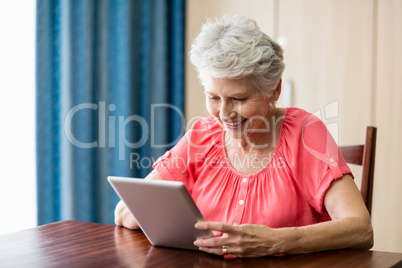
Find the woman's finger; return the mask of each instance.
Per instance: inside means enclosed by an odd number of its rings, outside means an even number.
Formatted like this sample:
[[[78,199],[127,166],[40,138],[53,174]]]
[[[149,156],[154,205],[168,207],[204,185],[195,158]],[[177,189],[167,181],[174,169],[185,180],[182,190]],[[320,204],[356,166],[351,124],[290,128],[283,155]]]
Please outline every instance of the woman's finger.
[[[226,237],[213,237],[209,238],[203,238],[197,239],[194,243],[195,246],[200,247],[221,247],[226,244],[229,244],[230,242],[230,238]]]
[[[218,222],[214,222],[202,221],[200,222],[199,222],[194,226],[198,229],[203,230],[213,230],[218,231],[224,233],[231,234],[238,233],[240,229],[239,226],[234,226]]]

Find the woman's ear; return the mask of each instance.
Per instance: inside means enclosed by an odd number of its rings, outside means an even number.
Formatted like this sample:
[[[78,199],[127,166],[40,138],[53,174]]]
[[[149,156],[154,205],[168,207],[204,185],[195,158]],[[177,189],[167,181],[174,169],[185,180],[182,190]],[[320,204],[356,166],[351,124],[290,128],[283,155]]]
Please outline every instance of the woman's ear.
[[[274,90],[273,97],[274,101],[277,101],[279,99],[281,92],[282,82],[282,78],[281,78],[278,83],[276,89]]]

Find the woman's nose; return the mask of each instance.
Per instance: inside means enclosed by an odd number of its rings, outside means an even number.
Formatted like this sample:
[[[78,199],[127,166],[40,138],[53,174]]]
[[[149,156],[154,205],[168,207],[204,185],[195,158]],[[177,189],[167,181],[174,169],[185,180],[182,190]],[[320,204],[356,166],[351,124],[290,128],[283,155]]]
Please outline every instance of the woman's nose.
[[[219,114],[221,118],[225,118],[229,119],[234,117],[236,116],[236,112],[233,109],[232,105],[229,103],[222,102],[221,105],[220,110],[220,114]]]

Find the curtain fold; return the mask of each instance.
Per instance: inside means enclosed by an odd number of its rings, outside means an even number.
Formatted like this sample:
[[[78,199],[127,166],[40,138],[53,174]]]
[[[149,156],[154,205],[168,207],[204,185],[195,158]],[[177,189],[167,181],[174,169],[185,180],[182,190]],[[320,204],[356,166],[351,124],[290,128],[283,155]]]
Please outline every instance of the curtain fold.
[[[113,223],[113,211],[118,198],[105,179],[110,175],[119,176],[144,177],[150,172],[152,163],[183,135],[184,127],[184,0],[104,0],[100,1],[64,0],[53,1],[37,0],[36,112],[37,130],[37,173],[38,225],[68,219],[106,223]]]

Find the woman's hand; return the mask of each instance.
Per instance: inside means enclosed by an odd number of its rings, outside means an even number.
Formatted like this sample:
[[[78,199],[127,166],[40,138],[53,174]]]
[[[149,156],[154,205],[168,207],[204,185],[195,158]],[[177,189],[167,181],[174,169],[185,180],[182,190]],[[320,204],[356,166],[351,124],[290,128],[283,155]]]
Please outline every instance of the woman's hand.
[[[231,254],[240,257],[259,257],[269,255],[273,255],[282,253],[280,249],[280,242],[276,230],[263,225],[246,224],[237,226],[214,222],[199,222],[195,225],[197,229],[204,230],[218,231],[224,234],[222,237],[217,237],[197,239],[194,243],[197,246],[203,251],[219,255],[224,255],[224,251],[223,249],[225,246],[227,250],[226,254]]]
[[[196,224],[196,229],[218,231],[226,235],[220,237],[201,239],[197,239],[194,244],[204,251],[222,256],[224,253],[236,255],[240,257],[255,257],[268,255],[287,254],[297,254],[340,249],[351,248],[368,249],[373,246],[373,232],[370,217],[359,191],[350,175],[345,176],[333,182],[327,192],[324,199],[324,205],[331,217],[331,221],[298,227],[279,228],[273,229],[263,225],[254,225],[248,224],[236,226],[212,222],[200,222]],[[224,245],[227,249],[225,253],[223,249]]]
[[[131,229],[139,229],[139,227],[137,223],[131,213],[126,206],[123,201],[119,201],[115,209],[115,224],[118,226],[122,226]]]

